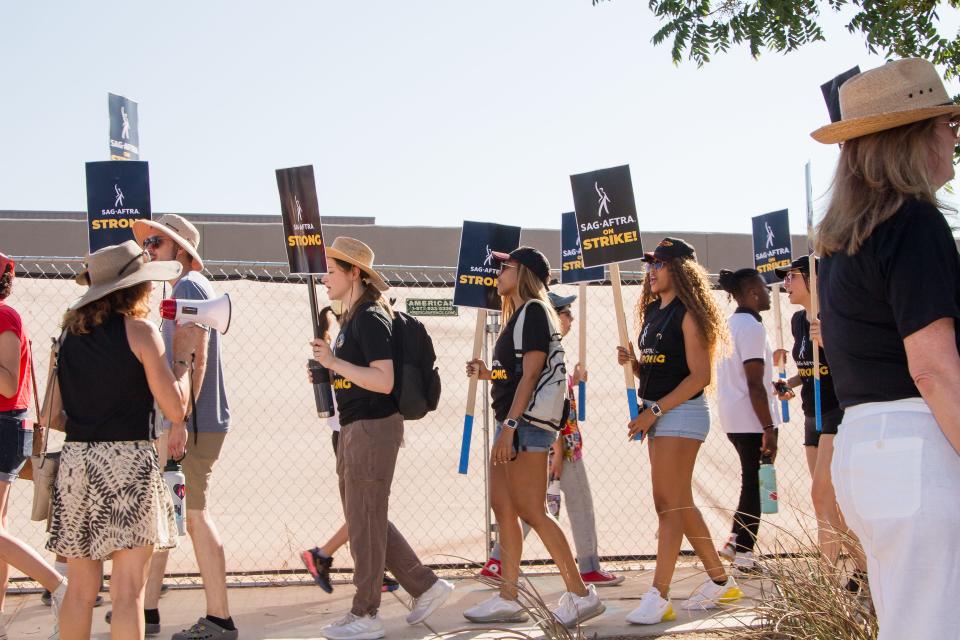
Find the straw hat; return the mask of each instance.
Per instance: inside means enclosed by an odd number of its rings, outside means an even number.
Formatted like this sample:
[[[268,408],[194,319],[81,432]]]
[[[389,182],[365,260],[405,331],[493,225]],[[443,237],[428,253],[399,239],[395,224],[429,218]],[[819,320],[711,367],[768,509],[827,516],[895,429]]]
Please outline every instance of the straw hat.
[[[835,123],[822,127],[811,134],[814,139],[825,144],[833,144],[946,114],[960,115],[960,106],[953,103],[947,93],[940,77],[932,63],[917,57],[895,61],[857,75],[844,83],[839,90],[840,105],[842,118]]]
[[[142,247],[144,240],[154,234],[155,231],[159,231],[166,235],[186,251],[193,259],[193,270],[203,270],[203,262],[198,251],[200,236],[199,232],[194,225],[181,216],[174,214],[164,214],[157,221],[141,219],[136,220],[133,225],[133,232],[138,244]]]
[[[180,275],[183,266],[177,261],[151,261],[148,253],[130,239],[122,244],[107,246],[87,256],[84,270],[75,279],[78,284],[89,286],[88,291],[69,306],[69,310],[76,309],[116,291],[149,281],[169,281]]]
[[[357,239],[342,236],[335,239],[332,245],[326,247],[325,254],[327,258],[337,259],[358,267],[379,291],[387,291],[390,287],[373,268],[374,254],[370,247]]]

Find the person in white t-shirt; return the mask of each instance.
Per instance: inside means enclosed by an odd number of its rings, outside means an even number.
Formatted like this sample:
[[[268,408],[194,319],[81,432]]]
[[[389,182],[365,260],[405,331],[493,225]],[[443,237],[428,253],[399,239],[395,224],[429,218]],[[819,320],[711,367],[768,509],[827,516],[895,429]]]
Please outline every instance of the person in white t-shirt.
[[[737,302],[737,308],[728,320],[731,342],[730,352],[718,362],[718,406],[721,425],[739,455],[742,476],[740,497],[734,517],[730,539],[719,553],[743,571],[754,568],[754,549],[760,523],[759,467],[763,458],[775,459],[777,450],[777,426],[780,420],[773,385],[773,356],[760,313],[770,309],[770,291],[756,269],[741,269],[735,272],[721,269],[719,276],[719,286]]]

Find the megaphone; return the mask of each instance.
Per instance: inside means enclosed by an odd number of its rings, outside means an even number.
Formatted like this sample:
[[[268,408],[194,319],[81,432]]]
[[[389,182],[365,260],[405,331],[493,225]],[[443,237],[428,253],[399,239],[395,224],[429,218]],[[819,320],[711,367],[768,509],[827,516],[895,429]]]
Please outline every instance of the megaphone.
[[[179,322],[191,322],[208,326],[218,331],[222,334],[226,334],[229,328],[232,314],[232,305],[228,293],[219,297],[207,300],[173,299],[165,299],[161,301],[160,312],[162,318]]]

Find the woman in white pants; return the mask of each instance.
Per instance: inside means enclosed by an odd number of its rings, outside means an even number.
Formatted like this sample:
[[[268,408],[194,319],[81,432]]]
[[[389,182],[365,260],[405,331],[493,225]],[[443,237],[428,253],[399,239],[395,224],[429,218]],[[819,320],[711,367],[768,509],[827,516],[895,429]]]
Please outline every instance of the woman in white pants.
[[[960,550],[956,535],[960,522],[957,497],[960,492],[960,331],[960,258],[949,226],[942,213],[935,192],[954,177],[953,159],[960,107],[952,104],[933,65],[917,58],[892,62],[849,79],[840,89],[842,119],[813,133],[814,138],[825,144],[843,143],[828,208],[817,230],[817,250],[822,254],[820,280],[822,333],[844,417],[839,427],[831,469],[840,508],[862,543],[867,557],[871,594],[879,621],[879,640],[957,638],[960,633]]]

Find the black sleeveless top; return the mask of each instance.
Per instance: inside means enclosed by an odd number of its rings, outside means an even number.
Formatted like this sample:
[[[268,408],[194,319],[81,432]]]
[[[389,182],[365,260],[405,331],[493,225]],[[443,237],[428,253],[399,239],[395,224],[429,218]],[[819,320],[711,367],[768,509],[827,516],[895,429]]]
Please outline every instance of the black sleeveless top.
[[[802,408],[805,416],[810,417],[815,416],[815,399],[813,357],[813,344],[809,338],[810,324],[806,317],[806,311],[800,309],[791,319],[791,329],[794,340],[794,344],[792,352],[801,381],[801,390]],[[826,413],[840,407],[834,388],[833,378],[822,346],[819,350],[820,375],[821,385],[821,413]]]
[[[638,341],[638,358],[640,366],[638,397],[647,400],[658,401],[672,391],[691,373],[687,365],[682,323],[687,310],[678,297],[676,297],[662,310],[658,299],[647,306],[644,313],[644,321]],[[692,397],[700,397],[702,390]]]
[[[58,376],[66,418],[66,442],[102,442],[148,440],[153,438],[152,422],[154,399],[150,391],[143,366],[130,349],[123,316],[114,314],[88,334],[76,335],[67,333],[61,346]]]

